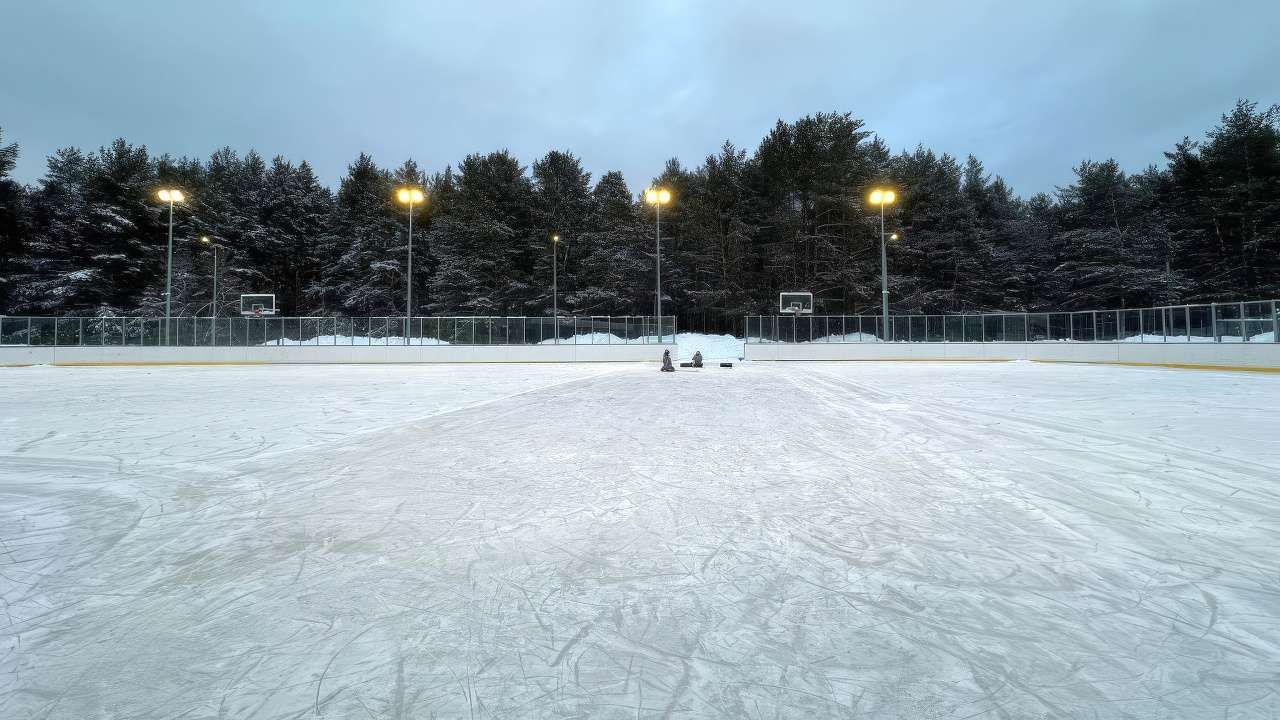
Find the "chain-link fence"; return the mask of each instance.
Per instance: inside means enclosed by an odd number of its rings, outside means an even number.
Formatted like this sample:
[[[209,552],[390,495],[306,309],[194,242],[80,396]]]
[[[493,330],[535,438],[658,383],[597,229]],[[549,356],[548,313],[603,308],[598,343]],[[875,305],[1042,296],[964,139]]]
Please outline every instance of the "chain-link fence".
[[[1186,342],[1280,342],[1280,301],[1272,300],[1123,309],[1053,313],[1001,313],[946,315],[890,315],[887,328],[881,316],[759,315],[746,317],[745,341],[749,344],[774,343],[941,342],[1123,342],[1146,343]]]
[[[0,316],[0,345],[23,346],[180,346],[184,347],[430,345],[651,344],[675,342],[675,316],[663,316],[660,329],[654,316],[537,317],[282,317],[186,317],[170,318],[118,317],[48,317]]]

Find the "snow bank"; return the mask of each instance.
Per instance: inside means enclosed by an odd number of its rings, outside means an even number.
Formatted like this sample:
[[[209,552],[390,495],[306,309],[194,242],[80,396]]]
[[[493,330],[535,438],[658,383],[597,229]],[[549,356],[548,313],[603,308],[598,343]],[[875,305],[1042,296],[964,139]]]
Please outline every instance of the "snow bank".
[[[845,334],[835,334],[808,340],[801,340],[794,343],[789,340],[770,339],[758,337],[750,338],[750,344],[795,344],[818,343],[878,343],[883,341],[877,336],[870,333],[853,332]]]
[[[405,340],[402,336],[380,337],[333,335],[323,335],[302,340],[289,339],[271,340],[260,344],[264,346],[307,346],[322,345],[357,346],[406,345]],[[414,337],[408,344],[415,345],[447,345],[452,344],[447,341],[435,338]]]
[[[558,342],[554,337],[543,340],[538,344],[542,345],[565,344],[596,344],[600,345],[611,344],[642,344],[642,339],[636,339],[628,343],[627,339],[610,333],[598,332],[593,332],[562,338]],[[649,342],[655,342],[654,338],[649,338]]]
[[[698,333],[677,333],[676,338],[679,359],[684,360],[691,359],[696,351],[701,351],[705,360],[738,360],[744,357],[743,346],[743,340],[727,334],[721,335],[714,335]]]

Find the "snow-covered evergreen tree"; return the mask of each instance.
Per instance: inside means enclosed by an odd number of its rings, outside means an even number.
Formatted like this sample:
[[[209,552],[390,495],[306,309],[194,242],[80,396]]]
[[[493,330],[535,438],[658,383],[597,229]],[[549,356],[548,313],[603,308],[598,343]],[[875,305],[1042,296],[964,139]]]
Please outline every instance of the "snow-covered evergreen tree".
[[[336,254],[338,260],[322,272],[322,287],[332,292],[332,306],[347,314],[363,316],[402,315],[404,263],[403,248],[398,239],[401,225],[393,198],[394,182],[392,174],[377,166],[370,156],[362,153],[349,167],[337,193],[336,210],[331,233],[321,242],[328,252]]]
[[[460,164],[455,191],[446,212],[433,216],[428,237],[437,263],[431,282],[433,312],[484,315],[522,314],[531,295],[531,262],[528,238],[533,228],[532,185],[519,161],[506,150],[486,155],[470,155]]]
[[[1200,142],[1186,138],[1166,154],[1167,165],[1128,175],[1113,161],[1083,161],[1070,185],[1023,200],[973,156],[962,163],[922,147],[895,155],[848,113],[823,113],[777,124],[751,154],[727,144],[693,169],[671,159],[654,180],[675,196],[662,212],[664,310],[678,314],[684,327],[730,330],[745,312],[771,311],[781,290],[812,290],[821,312],[879,313],[879,213],[864,198],[881,183],[897,189],[898,202],[886,208],[886,230],[901,237],[888,248],[893,312],[1059,310],[1280,296],[1280,109],[1240,100]],[[654,306],[654,208],[638,201],[619,174],[608,173],[594,186],[578,158],[566,151],[550,152],[526,170],[508,151],[468,156],[460,165],[429,176],[411,160],[388,172],[364,154],[351,165],[336,194],[323,187],[308,164],[223,148],[204,160],[149,156],[145,148],[121,140],[90,154],[70,147],[54,154],[40,183],[27,189],[11,179],[18,146],[0,143],[0,312],[46,314],[161,313],[166,265],[167,209],[155,196],[160,187],[181,187],[189,199],[175,207],[173,301],[175,314],[207,313],[212,299],[212,248],[197,241],[205,235],[220,247],[220,314],[234,312],[238,293],[275,292],[283,313],[403,314],[407,252],[406,209],[393,200],[397,184],[425,185],[428,199],[415,209],[414,311],[456,314],[544,314],[550,311],[550,235],[562,236],[558,266],[562,312],[649,314]]]
[[[20,147],[15,143],[4,145],[3,129],[0,127],[0,315],[6,314],[14,301],[14,294],[22,260],[26,255],[25,240],[29,233],[27,226],[26,189],[10,177],[16,164]]]
[[[571,240],[576,248],[578,286],[564,298],[567,306],[584,315],[615,315],[638,314],[645,303],[652,300],[653,266],[647,248],[651,238],[638,210],[637,205],[621,173],[614,171],[603,175],[591,193],[591,213],[585,229]]]

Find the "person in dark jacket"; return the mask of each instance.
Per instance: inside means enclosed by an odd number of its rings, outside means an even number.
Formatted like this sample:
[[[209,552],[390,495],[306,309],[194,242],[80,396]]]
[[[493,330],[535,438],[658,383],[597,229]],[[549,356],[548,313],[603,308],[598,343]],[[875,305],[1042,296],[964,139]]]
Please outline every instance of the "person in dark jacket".
[[[700,351],[696,351],[692,359],[692,367],[697,368],[703,368],[703,358]]]
[[[674,372],[675,370],[672,363],[669,350],[664,350],[661,372]]]

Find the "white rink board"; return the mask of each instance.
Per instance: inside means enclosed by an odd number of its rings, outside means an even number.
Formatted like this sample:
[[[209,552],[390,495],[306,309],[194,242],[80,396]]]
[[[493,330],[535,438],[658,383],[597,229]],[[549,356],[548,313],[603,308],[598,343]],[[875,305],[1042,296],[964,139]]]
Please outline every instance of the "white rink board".
[[[746,358],[750,360],[779,361],[896,360],[1034,360],[1042,361],[1214,366],[1252,368],[1280,368],[1280,343],[1093,343],[1081,342],[989,343],[814,343],[752,343],[745,346]]]
[[[1280,378],[1266,374],[1034,363],[753,363],[663,374],[648,364],[338,365],[136,368],[38,366],[0,369],[0,718],[687,717],[876,718],[1010,717],[1269,718],[1280,714],[1280,593],[1275,589],[1280,512]]]
[[[44,364],[61,365],[88,364],[376,364],[399,363],[561,363],[584,362],[660,362],[664,350],[670,350],[675,358],[676,344],[649,344],[577,345],[435,345],[413,346],[275,346],[240,347],[116,347],[76,346],[44,347],[0,347],[0,366]]]

